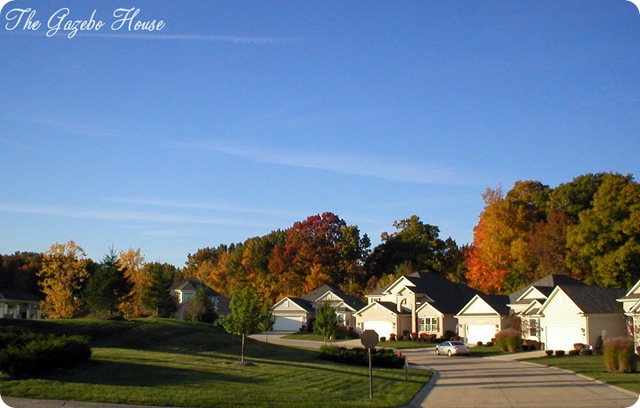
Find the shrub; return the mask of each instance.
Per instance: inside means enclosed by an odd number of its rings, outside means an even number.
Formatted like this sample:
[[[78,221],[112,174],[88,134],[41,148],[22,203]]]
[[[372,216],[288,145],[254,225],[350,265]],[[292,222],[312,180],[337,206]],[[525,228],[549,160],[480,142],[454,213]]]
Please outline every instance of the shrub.
[[[593,354],[593,350],[592,350],[588,348],[585,348],[580,351],[580,354],[584,356],[588,356]]]
[[[337,339],[346,339],[349,333],[348,329],[345,325],[341,324],[340,324],[335,327],[334,338]]]
[[[553,350],[545,350],[545,355],[546,353],[547,357],[551,357],[553,354]]]
[[[604,348],[603,352],[604,356],[604,361],[609,372],[624,372],[629,373],[637,371],[637,358],[634,351],[633,339],[629,337],[618,337],[607,340],[604,344]]]
[[[91,355],[91,351],[87,338],[82,336],[59,336],[40,334],[23,331],[11,331],[2,333],[0,337],[0,372],[10,377],[15,378],[33,377],[52,369],[61,368],[88,361]]]
[[[396,339],[396,334],[392,333],[390,335],[390,341],[395,341]]]
[[[477,346],[482,346],[483,344],[483,342],[482,341],[478,341],[477,344]]]
[[[321,346],[318,357],[325,360],[348,364],[368,366],[368,353],[367,349],[362,347],[350,348],[334,346]],[[394,368],[403,368],[405,364],[405,358],[397,354],[391,349],[372,349],[372,365],[377,367]]]
[[[501,331],[496,334],[496,340],[500,351],[505,352],[514,352],[521,347],[522,341],[520,332],[512,328],[508,328]]]
[[[559,357],[563,357],[565,355],[565,351],[563,350],[556,350],[555,353],[556,356]]]
[[[380,342],[385,342],[387,340],[385,336],[382,336],[379,338]]]
[[[579,355],[580,351],[581,350],[574,349],[573,350],[569,350],[569,355],[571,356],[575,356]]]
[[[491,347],[495,344],[491,341],[489,342],[487,342],[486,345],[487,347]]]

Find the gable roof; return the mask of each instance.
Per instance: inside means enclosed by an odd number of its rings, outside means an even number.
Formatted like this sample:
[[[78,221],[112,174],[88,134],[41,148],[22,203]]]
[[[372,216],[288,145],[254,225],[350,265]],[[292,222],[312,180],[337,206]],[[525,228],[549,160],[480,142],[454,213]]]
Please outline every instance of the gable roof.
[[[545,310],[547,306],[557,294],[560,291],[564,292],[576,305],[584,314],[599,314],[622,313],[622,308],[617,299],[625,293],[625,289],[606,288],[586,285],[578,285],[576,286],[558,286],[540,309],[541,314]]]
[[[295,304],[297,306],[302,310],[306,311],[307,312],[312,312],[313,310],[312,302],[309,301],[305,299],[292,297],[285,297],[272,306],[271,309],[274,310],[281,304],[288,300]]]
[[[361,309],[356,312],[356,315],[361,315],[366,311],[376,306],[382,306],[388,312],[392,314],[397,315],[411,314],[411,312],[405,311],[398,311],[396,303],[383,301],[384,302],[373,301]]]
[[[14,301],[31,302],[38,302],[41,300],[37,296],[31,293],[27,292],[19,291],[8,289],[0,289],[0,300]]]
[[[636,300],[640,300],[640,280],[638,280],[638,281],[623,297],[619,299],[619,301],[623,301],[628,300],[632,301]]]
[[[365,302],[352,295],[349,295],[330,285],[326,284],[309,292],[300,298],[309,302],[314,303],[320,298],[329,292],[331,292],[341,299],[344,303],[346,305],[356,310],[363,308],[366,304]]]
[[[478,293],[457,312],[455,316],[459,316],[464,314],[466,310],[470,308],[472,304],[479,300],[484,302],[490,307],[499,315],[504,316],[508,316],[510,311],[508,305],[509,297],[505,295],[489,295],[482,293]]]
[[[526,291],[532,287],[534,287],[543,293],[548,297],[556,286],[562,285],[566,286],[585,285],[583,282],[566,275],[550,274],[509,294],[510,303],[514,304],[523,303],[518,300]]]
[[[410,289],[415,293],[427,295],[433,302],[429,302],[432,306],[444,314],[455,314],[463,307],[477,294],[481,294],[481,292],[462,284],[452,282],[438,274],[429,272],[416,272],[404,277],[416,286]]]
[[[189,278],[176,283],[170,287],[170,291],[183,291],[181,292],[190,291],[194,291],[199,287],[204,287],[206,292],[207,296],[211,297],[216,296],[222,296],[220,294],[210,287],[194,277]]]

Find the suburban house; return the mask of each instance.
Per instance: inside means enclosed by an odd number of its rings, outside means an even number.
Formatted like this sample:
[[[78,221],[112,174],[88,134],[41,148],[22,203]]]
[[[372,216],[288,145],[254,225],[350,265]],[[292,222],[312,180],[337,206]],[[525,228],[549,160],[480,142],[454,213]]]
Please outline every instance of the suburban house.
[[[416,272],[409,275],[401,277],[388,286],[367,295],[368,304],[355,314],[357,323],[356,330],[360,332],[371,329],[376,331],[379,336],[390,337],[391,334],[400,335],[411,333],[441,337],[448,331],[456,333],[457,323],[455,315],[463,306],[479,292],[465,285],[451,282],[438,274],[425,272]]]
[[[561,285],[555,287],[537,313],[540,319],[540,337],[546,350],[574,350],[574,344],[585,344],[595,348],[598,343],[612,337],[622,336],[627,333],[624,314],[618,300],[625,295],[626,290],[606,288],[584,285],[577,285],[569,286]]]
[[[634,342],[636,347],[636,352],[640,355],[640,279],[624,296],[616,300],[622,304],[623,309],[626,319],[625,324],[627,328],[627,333],[634,338]]]
[[[363,301],[353,296],[347,294],[329,285],[324,285],[317,288],[301,297],[285,297],[272,306],[271,310],[275,319],[273,331],[297,331],[311,326],[309,326],[315,318],[316,311],[323,303],[328,302],[336,312],[338,323],[354,329],[356,323],[354,314],[366,304]]]
[[[195,297],[196,291],[199,287],[203,287],[207,296],[213,303],[215,310],[218,315],[228,314],[230,312],[229,305],[229,299],[225,297],[199,280],[193,277],[175,283],[170,289],[170,293],[177,300],[178,306],[178,310],[175,315],[176,318],[183,319],[187,310],[189,300]]]
[[[463,338],[465,342],[471,344],[479,342],[487,343],[493,340],[497,332],[510,327],[511,323],[511,316],[509,307],[507,305],[509,301],[509,297],[505,295],[496,295],[476,294],[455,316],[458,320],[459,328],[458,335]]]
[[[529,340],[538,342],[542,342],[540,327],[540,317],[538,313],[540,309],[555,287],[561,285],[567,286],[584,285],[584,283],[569,276],[563,275],[552,274],[544,277],[537,281],[514,292],[509,295],[510,300],[508,304],[512,314],[520,319],[520,328],[523,340]]]
[[[40,301],[37,296],[30,293],[5,289],[1,289],[0,292],[0,318],[23,319],[41,319],[42,317],[40,306]]]

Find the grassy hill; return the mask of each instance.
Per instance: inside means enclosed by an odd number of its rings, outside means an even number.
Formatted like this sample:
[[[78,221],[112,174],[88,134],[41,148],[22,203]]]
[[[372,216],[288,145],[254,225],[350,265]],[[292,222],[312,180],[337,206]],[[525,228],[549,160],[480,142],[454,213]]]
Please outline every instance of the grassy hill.
[[[10,325],[19,325],[35,331],[63,334],[81,334],[89,337],[93,350],[91,362],[73,368],[47,374],[38,379],[0,381],[0,394],[15,397],[57,399],[170,406],[221,407],[251,406],[256,407],[395,407],[407,404],[429,378],[429,372],[413,369],[407,381],[403,370],[374,369],[374,401],[369,400],[368,369],[320,361],[315,351],[296,349],[248,340],[246,349],[247,359],[254,364],[250,366],[239,366],[240,339],[210,325],[166,319],[136,319],[125,321],[82,320],[0,320],[0,328]]]

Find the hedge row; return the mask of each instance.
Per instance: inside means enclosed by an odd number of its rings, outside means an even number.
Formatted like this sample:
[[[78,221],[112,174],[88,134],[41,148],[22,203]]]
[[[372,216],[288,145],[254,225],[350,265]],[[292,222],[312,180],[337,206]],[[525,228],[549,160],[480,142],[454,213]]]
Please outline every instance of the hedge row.
[[[368,350],[362,347],[350,348],[334,346],[322,346],[320,349],[319,358],[331,361],[348,364],[368,366]],[[372,349],[372,365],[376,367],[397,368],[403,368],[405,364],[405,358],[396,354],[392,349]]]
[[[16,378],[34,377],[53,369],[62,368],[88,361],[92,355],[88,339],[82,336],[57,336],[50,334],[41,334],[20,330],[10,330],[0,333],[0,373],[5,376]]]

